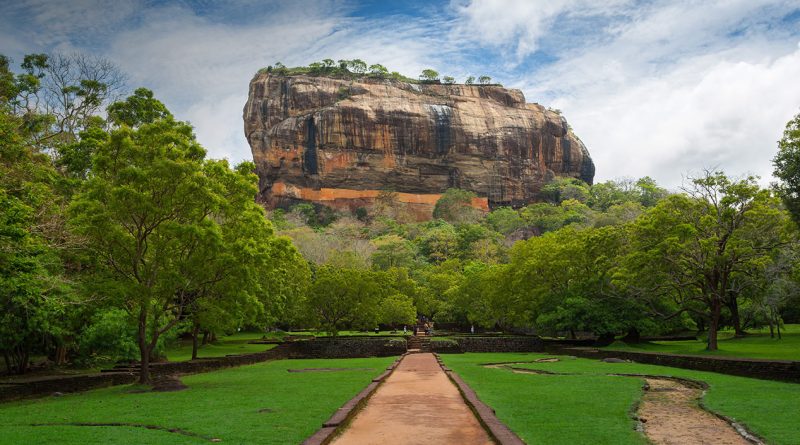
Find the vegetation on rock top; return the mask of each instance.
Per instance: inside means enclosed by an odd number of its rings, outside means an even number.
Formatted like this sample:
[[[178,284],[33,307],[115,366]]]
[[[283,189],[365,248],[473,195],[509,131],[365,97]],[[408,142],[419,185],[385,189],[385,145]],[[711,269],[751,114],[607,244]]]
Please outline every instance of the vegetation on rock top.
[[[359,59],[348,60],[342,59],[335,62],[331,59],[324,59],[319,62],[314,62],[307,66],[287,67],[280,62],[261,69],[258,73],[269,73],[282,76],[301,75],[318,76],[347,79],[387,79],[409,83],[436,84],[444,84],[449,85],[456,84],[455,78],[451,76],[440,76],[439,72],[429,68],[423,70],[417,79],[408,77],[396,71],[389,72],[387,68],[380,64],[369,64]],[[464,85],[503,86],[500,84],[491,82],[492,78],[486,75],[482,75],[477,78],[477,85],[475,76],[468,76],[465,80]]]

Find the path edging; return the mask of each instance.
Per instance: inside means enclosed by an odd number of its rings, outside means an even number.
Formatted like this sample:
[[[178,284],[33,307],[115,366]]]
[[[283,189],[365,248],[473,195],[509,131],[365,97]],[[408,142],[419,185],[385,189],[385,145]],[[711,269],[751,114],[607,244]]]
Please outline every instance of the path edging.
[[[377,389],[394,371],[401,361],[408,353],[404,353],[398,358],[381,374],[375,378],[362,390],[354,397],[348,401],[341,407],[326,421],[322,425],[314,434],[301,443],[303,445],[322,445],[327,444],[336,436],[339,431],[341,426],[346,425],[355,415],[368,399]]]
[[[477,417],[479,421],[489,434],[494,441],[501,445],[525,445],[525,442],[501,421],[497,417],[493,409],[480,400],[475,392],[458,374],[446,367],[437,353],[434,353],[435,358],[442,369],[448,377],[456,386],[467,404]]]

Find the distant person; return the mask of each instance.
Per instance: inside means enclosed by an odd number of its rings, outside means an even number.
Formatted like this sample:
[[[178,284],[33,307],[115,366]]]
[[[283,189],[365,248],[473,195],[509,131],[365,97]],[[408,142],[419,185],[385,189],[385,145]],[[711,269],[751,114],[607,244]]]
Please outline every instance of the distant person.
[[[407,328],[404,324],[403,330],[404,336],[407,332]]]
[[[376,335],[377,334],[379,333],[379,327],[375,327],[374,331]]]
[[[470,330],[471,334],[474,334],[475,333],[474,329],[474,325],[471,325],[471,329]]]

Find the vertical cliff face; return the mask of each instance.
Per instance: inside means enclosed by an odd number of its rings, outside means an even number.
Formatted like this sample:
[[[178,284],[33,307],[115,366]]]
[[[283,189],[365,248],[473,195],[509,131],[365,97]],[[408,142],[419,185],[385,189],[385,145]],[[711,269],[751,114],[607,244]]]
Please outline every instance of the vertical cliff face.
[[[269,206],[300,200],[316,202],[339,208],[369,206],[381,190],[392,190],[422,219],[428,217],[441,193],[453,187],[474,191],[479,197],[473,204],[484,209],[501,205],[522,205],[535,200],[542,185],[556,176],[574,177],[592,183],[594,166],[584,145],[571,131],[562,116],[537,104],[526,104],[521,91],[494,86],[419,84],[373,79],[353,80],[303,76],[277,76],[264,73],[256,76],[250,83],[249,98],[244,110],[245,130],[259,174],[262,200]]]

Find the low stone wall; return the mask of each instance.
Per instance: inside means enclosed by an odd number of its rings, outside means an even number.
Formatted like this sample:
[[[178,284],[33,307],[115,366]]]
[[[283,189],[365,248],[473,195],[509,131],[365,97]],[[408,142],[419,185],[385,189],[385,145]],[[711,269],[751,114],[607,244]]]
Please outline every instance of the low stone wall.
[[[549,350],[549,352],[593,359],[616,358],[634,361],[640,363],[666,366],[755,378],[800,383],[800,362],[773,360],[766,360],[688,355],[664,354],[645,352],[602,350],[590,348],[562,348]]]
[[[232,355],[216,358],[203,358],[192,361],[155,363],[151,364],[151,374],[156,375],[189,374],[206,372],[224,368],[253,364],[270,360],[286,358],[290,349],[289,344],[284,344],[263,352],[253,353],[238,355]]]
[[[49,395],[57,392],[62,393],[78,392],[117,385],[134,383],[138,377],[138,372],[103,372],[102,373],[45,377],[7,384],[0,384],[0,401],[7,401],[25,398]],[[202,359],[193,361],[177,362],[153,363],[150,368],[152,376],[179,374],[191,374],[211,371],[226,368],[257,363],[286,357],[289,348],[284,344],[270,350],[262,352],[242,355],[234,355],[216,358]]]
[[[533,336],[508,336],[496,337],[466,336],[462,337],[458,336],[440,340],[433,339],[431,347],[434,352],[448,353],[471,352],[538,352],[544,350],[543,342],[539,337]],[[446,340],[450,340],[456,344],[454,345]]]
[[[407,343],[405,339],[397,337],[335,337],[322,337],[314,340],[293,342],[287,346],[287,358],[352,358],[398,356],[407,352]]]
[[[45,377],[12,384],[0,384],[0,401],[7,401],[59,393],[79,392],[94,389],[117,385],[134,383],[138,376],[134,373],[102,373],[100,374],[70,375],[66,376]]]

